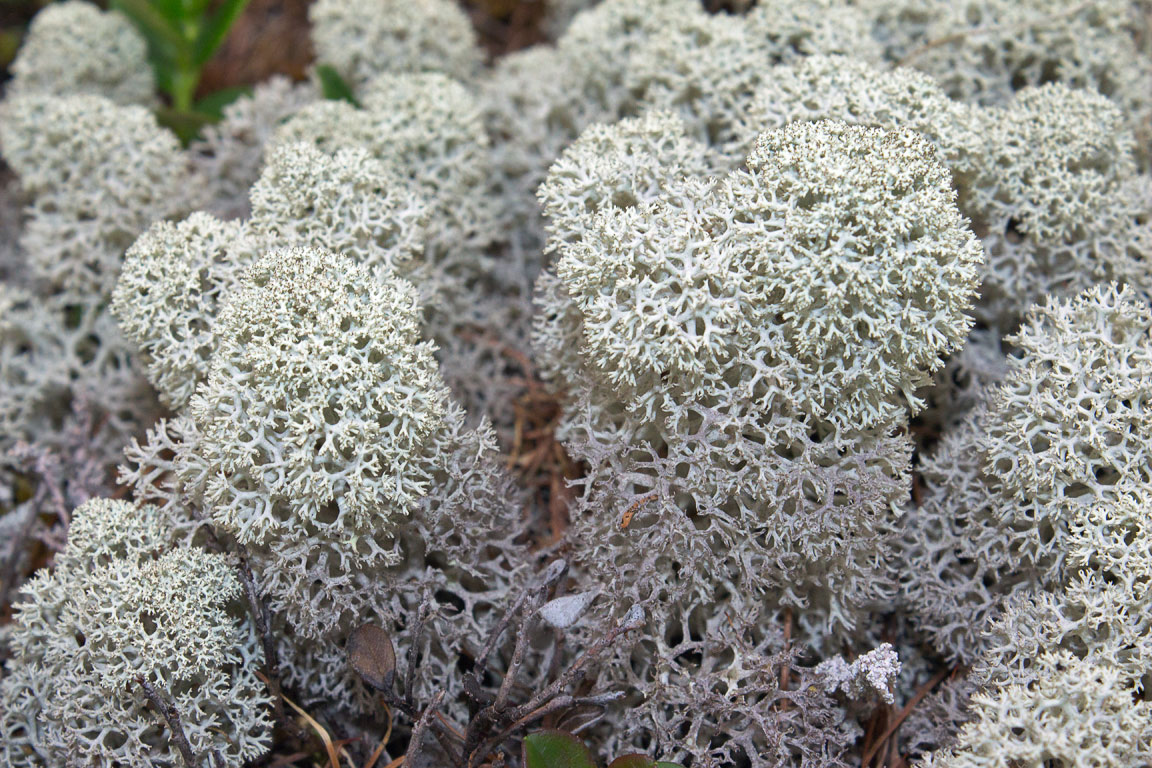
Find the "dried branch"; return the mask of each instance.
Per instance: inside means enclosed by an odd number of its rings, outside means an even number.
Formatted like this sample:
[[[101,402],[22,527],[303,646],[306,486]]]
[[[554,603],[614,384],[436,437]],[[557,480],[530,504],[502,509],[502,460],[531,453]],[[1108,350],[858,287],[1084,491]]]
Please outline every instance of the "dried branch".
[[[622,697],[624,692],[614,692],[610,693],[583,697],[567,695],[557,697],[513,722],[496,735],[487,739],[475,752],[481,759],[491,753],[504,741],[523,729],[549,715],[581,706],[593,706],[602,708]]]
[[[442,690],[436,693],[417,721],[411,734],[409,746],[405,756],[405,762],[408,766],[415,764],[415,759],[421,750],[425,735],[431,723],[434,715],[444,696],[444,691]]]
[[[213,549],[231,554],[236,558],[238,578],[242,586],[249,612],[261,641],[264,658],[264,678],[273,699],[274,716],[278,724],[287,730],[297,741],[302,741],[302,734],[293,720],[288,717],[284,707],[279,656],[269,612],[257,588],[246,548],[240,543],[233,541],[226,543],[219,538],[211,524],[200,513],[191,500],[186,498],[183,507],[199,522]]]
[[[427,621],[432,611],[431,599],[425,596],[418,608],[417,615],[414,623],[411,642],[406,659],[407,666],[405,676],[404,700],[409,711],[415,708],[414,699],[415,675],[419,653],[419,647]]]
[[[186,765],[190,768],[198,768],[198,764],[191,746],[183,729],[178,710],[173,702],[169,701],[150,683],[142,676],[138,675],[136,681],[141,687],[153,707],[165,720],[172,734],[172,738],[181,754]]]
[[[274,715],[278,723],[282,725],[287,724],[291,732],[296,736],[295,724],[288,718],[284,709],[283,702],[280,665],[278,651],[272,631],[268,609],[258,593],[250,566],[247,559],[243,554],[237,553],[238,570],[249,610],[261,640],[264,653],[265,671],[270,691],[273,697]]]
[[[941,670],[922,686],[917,691],[913,697],[897,715],[892,723],[866,753],[861,763],[862,766],[867,766],[872,759],[880,749],[895,732],[921,700],[954,670],[946,668]]]
[[[31,534],[37,518],[37,506],[32,499],[20,505],[11,514],[24,516],[17,521],[16,530],[7,543],[9,548],[0,571],[0,608],[9,604],[10,594],[18,580],[21,560],[24,553],[24,546]]]
[[[505,740],[519,731],[546,716],[578,706],[603,706],[619,697],[617,693],[602,694],[578,698],[562,692],[567,688],[578,684],[586,673],[591,662],[598,658],[622,636],[642,626],[645,621],[643,611],[634,608],[621,622],[605,633],[552,682],[523,704],[509,709],[498,700],[477,713],[469,724],[464,747],[465,766],[473,768]],[[493,727],[501,725],[500,732],[490,736]],[[514,676],[515,670],[510,667],[506,681]],[[523,627],[520,634],[527,634],[528,627]]]

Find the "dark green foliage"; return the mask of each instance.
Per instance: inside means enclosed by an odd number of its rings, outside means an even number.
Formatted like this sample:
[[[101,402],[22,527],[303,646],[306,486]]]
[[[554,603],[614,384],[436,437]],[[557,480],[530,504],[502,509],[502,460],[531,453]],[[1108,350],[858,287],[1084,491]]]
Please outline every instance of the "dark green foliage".
[[[523,747],[523,761],[526,768],[596,768],[596,764],[591,753],[579,738],[567,732],[556,730],[544,730],[525,736]],[[677,764],[668,762],[657,762],[642,754],[629,754],[617,758],[610,763],[607,768],[683,768]]]
[[[160,120],[187,141],[194,137],[203,125],[218,119],[223,106],[243,94],[244,89],[230,89],[196,101],[195,96],[203,68],[222,44],[233,24],[246,7],[248,0],[222,0],[218,4],[207,0],[111,0],[111,6],[129,18],[148,42],[149,54],[159,90],[171,99],[171,107],[160,112]]]

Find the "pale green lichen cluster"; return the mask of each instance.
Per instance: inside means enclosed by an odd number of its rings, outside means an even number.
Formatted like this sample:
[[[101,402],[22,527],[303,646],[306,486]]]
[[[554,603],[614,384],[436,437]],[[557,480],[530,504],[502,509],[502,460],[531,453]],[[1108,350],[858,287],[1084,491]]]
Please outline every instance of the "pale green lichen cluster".
[[[0,531],[57,549],[54,564],[23,583],[3,645],[0,766],[179,765],[172,730],[141,682],[175,705],[193,750],[207,765],[247,765],[269,749],[271,691],[256,678],[264,653],[245,614],[249,596],[265,605],[284,689],[352,753],[382,737],[378,699],[347,663],[345,643],[362,624],[377,623],[418,663],[402,694],[423,707],[442,688],[441,715],[463,729],[488,694],[464,687],[464,676],[539,559],[561,551],[573,564],[565,588],[586,605],[555,648],[536,635],[517,654],[545,682],[624,614],[647,616],[642,635],[583,672],[589,690],[622,690],[627,698],[590,732],[608,752],[643,751],[695,765],[842,767],[898,712],[907,717],[887,744],[932,767],[1152,764],[1152,731],[1144,686],[1152,673],[1149,383],[1152,379],[1152,177],[1148,176],[1152,48],[1132,0],[763,0],[736,13],[708,14],[697,0],[622,0],[551,4],[554,41],[486,63],[468,16],[450,0],[320,0],[309,9],[317,60],[310,84],[274,79],[236,101],[186,149],[158,121],[145,41],[117,12],[69,0],[48,6],[31,26],[0,109],[0,153],[17,178],[4,201],[0,264]],[[514,640],[497,641],[487,675],[501,685]],[[335,72],[357,101],[322,99]],[[70,508],[110,489],[119,462],[122,501],[98,499]],[[517,488],[504,465],[525,469],[534,497]],[[17,572],[36,561],[13,548]],[[256,595],[241,594],[248,567]]]
[[[158,508],[98,498],[75,509],[67,545],[50,572],[43,571],[25,586],[26,598],[16,604],[10,647],[14,656],[0,685],[0,763],[9,766],[52,766],[180,764],[182,758],[145,693],[144,684],[158,690],[182,712],[195,713],[183,729],[195,756],[222,766],[240,766],[264,753],[271,742],[271,700],[255,673],[262,660],[260,645],[244,615],[235,568],[225,556],[194,548],[171,549],[175,537]]]
[[[33,20],[18,54],[9,67],[13,78],[5,88],[7,98],[37,93],[58,96],[85,94],[102,96],[118,104],[151,104],[154,100],[151,67],[147,58],[147,44],[128,19],[115,11],[103,11],[97,6],[82,0],[65,0],[45,7]]]
[[[507,546],[499,557],[482,559],[474,541],[510,539],[517,535],[509,480],[496,463],[491,428],[465,429],[461,408],[450,402],[429,343],[422,340],[416,290],[386,267],[358,264],[349,257],[308,246],[276,248],[257,258],[224,293],[212,328],[208,370],[179,419],[150,433],[148,442],[128,452],[134,466],[124,476],[142,495],[178,511],[185,503],[209,516],[213,524],[245,546],[284,643],[285,674],[309,700],[338,712],[371,711],[372,699],[344,662],[341,645],[362,622],[397,622],[408,628],[421,599],[436,590],[459,590],[446,573],[484,573],[486,588],[460,591],[469,605],[491,604],[520,568],[516,547]],[[492,612],[475,608],[441,629],[445,649],[477,628]],[[455,676],[453,657],[445,653],[424,660],[448,677]],[[153,474],[167,463],[176,477]]]
[[[318,64],[331,66],[349,85],[358,90],[383,72],[441,72],[460,79],[468,79],[478,72],[482,57],[471,23],[462,10],[449,0],[320,0],[308,9]]]
[[[655,628],[679,626],[685,638],[707,626],[713,649],[693,675],[732,674],[731,694],[763,683],[749,668],[723,670],[722,658],[745,642],[721,617],[775,605],[805,613],[816,636],[851,635],[870,606],[893,598],[894,510],[906,491],[911,443],[894,432],[921,403],[913,393],[967,335],[983,251],[959,214],[947,171],[926,139],[904,128],[890,131],[835,122],[797,123],[759,137],[745,167],[719,178],[701,177],[711,155],[669,114],[587,131],[557,163],[540,193],[549,211],[556,265],[541,278],[536,343],[545,372],[568,396],[561,436],[574,456],[590,463],[572,514],[575,553],[594,581],[653,607]],[[735,733],[758,760],[773,754],[728,698],[694,709],[698,741],[675,749],[718,758],[737,754],[717,742]],[[629,661],[650,670],[638,679],[616,670],[645,693],[646,704],[626,718],[629,727],[651,734],[672,694],[651,678],[682,652],[674,643]],[[716,574],[725,574],[724,597],[717,598]]]
[[[1147,465],[1149,424],[1142,404],[1148,395],[1151,314],[1131,292],[1101,286],[1071,300],[1054,300],[1033,310],[1017,334],[1007,339],[1021,354],[1010,359],[1006,378],[985,395],[985,403],[948,434],[925,462],[926,499],[911,515],[906,529],[907,557],[913,565],[906,587],[907,599],[938,648],[969,663],[986,647],[984,619],[1000,611],[1005,597],[1029,589],[1058,589],[1077,572],[1070,559],[1069,536],[1093,505],[1117,503],[1133,492],[1144,493],[1152,480]]]

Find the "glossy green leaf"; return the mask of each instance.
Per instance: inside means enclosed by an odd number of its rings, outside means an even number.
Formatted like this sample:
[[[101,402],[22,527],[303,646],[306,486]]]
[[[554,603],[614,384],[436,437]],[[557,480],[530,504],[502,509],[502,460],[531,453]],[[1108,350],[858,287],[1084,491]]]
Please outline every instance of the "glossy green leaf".
[[[609,764],[607,768],[654,768],[655,764],[653,760],[648,756],[644,754],[629,754],[618,757]]]
[[[359,103],[350,87],[331,65],[319,65],[314,69],[320,80],[324,97],[330,100],[342,100],[359,107]]]
[[[590,752],[578,738],[566,732],[555,730],[546,730],[527,735],[523,743],[523,762],[527,768],[597,768]]]
[[[609,764],[608,768],[684,768],[678,764],[662,761],[658,762],[644,754],[631,754],[618,757]]]
[[[239,99],[252,93],[252,88],[247,85],[219,90],[209,94],[198,100],[193,107],[196,112],[206,115],[210,115],[217,120],[223,118],[223,110],[230,104]]]
[[[213,115],[200,112],[170,108],[161,108],[156,110],[157,122],[175,133],[185,146],[198,136],[203,127],[208,124],[216,122],[217,118]]]

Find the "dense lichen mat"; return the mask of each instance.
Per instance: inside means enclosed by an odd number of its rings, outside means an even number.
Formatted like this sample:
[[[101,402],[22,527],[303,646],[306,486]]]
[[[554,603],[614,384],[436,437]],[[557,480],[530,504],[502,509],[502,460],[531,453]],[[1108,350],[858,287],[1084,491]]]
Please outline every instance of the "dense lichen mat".
[[[221,65],[255,34],[244,2],[63,1],[46,6],[30,23],[0,100],[0,156],[10,171],[0,201],[0,767],[223,766],[744,768],[1152,766],[1152,409],[1152,9],[1146,0],[772,0],[703,4],[695,0],[509,3],[438,0],[321,0],[291,12],[315,59],[239,91],[213,90]]]

